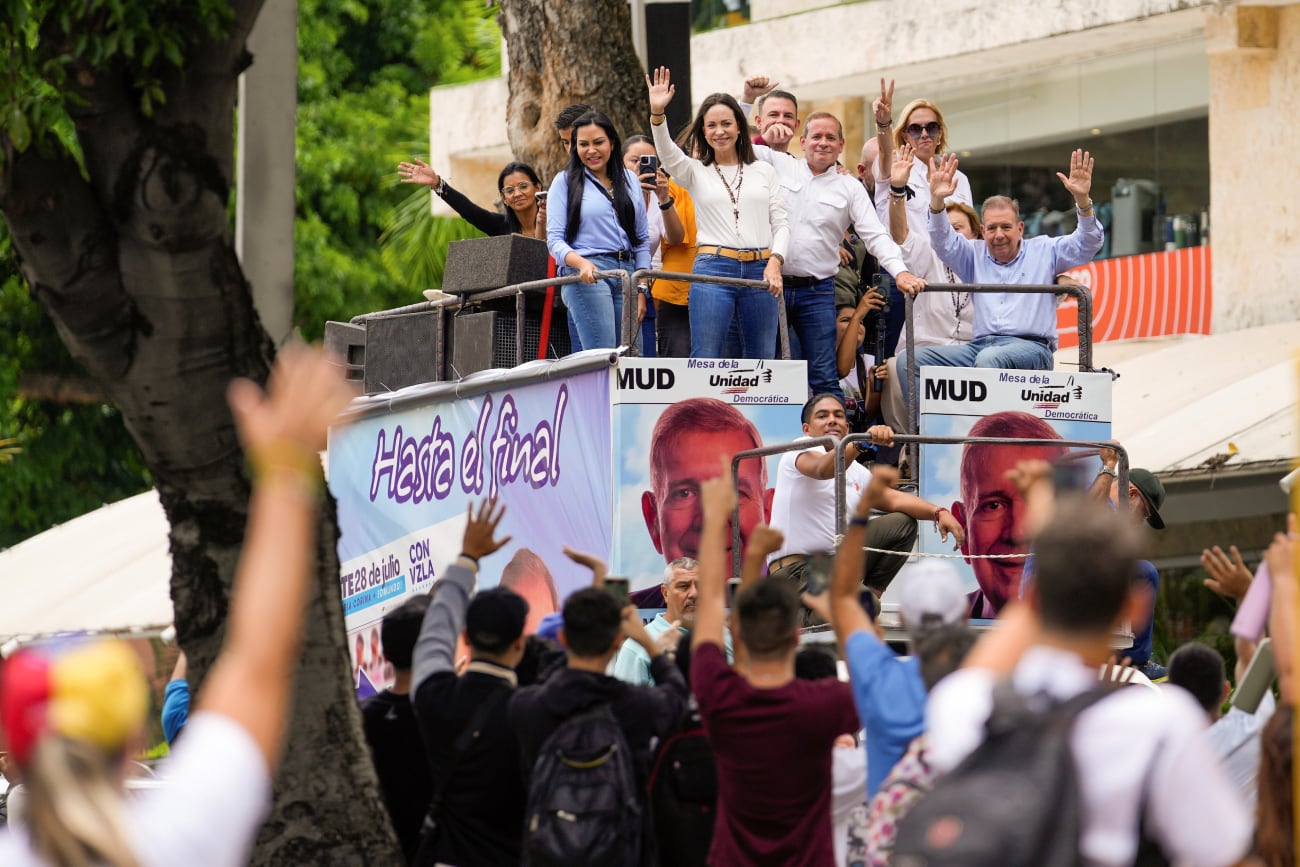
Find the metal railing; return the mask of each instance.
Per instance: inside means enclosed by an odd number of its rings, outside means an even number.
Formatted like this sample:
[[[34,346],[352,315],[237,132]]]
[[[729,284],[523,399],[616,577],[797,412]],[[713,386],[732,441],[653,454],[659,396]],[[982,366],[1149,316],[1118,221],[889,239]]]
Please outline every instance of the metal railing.
[[[695,282],[769,290],[767,281],[658,270],[644,269],[635,272],[624,288],[623,342],[628,348],[628,355],[639,355],[636,340],[639,329],[634,312],[636,305],[636,284],[646,279],[664,279],[676,281]],[[787,313],[783,294],[777,297],[778,307],[779,358],[789,360],[791,356]]]
[[[1053,447],[1099,449],[1113,449],[1118,455],[1117,470],[1120,492],[1127,491],[1130,464],[1126,449],[1121,445],[1109,441],[1072,440],[1044,438],[990,437],[957,437],[896,434],[893,438],[894,443],[909,444],[998,445],[1012,445],[1024,447]],[[845,449],[850,443],[873,440],[869,433],[858,433],[845,436],[835,446],[835,482],[836,536],[843,536],[846,518],[846,470]],[[1128,498],[1122,494],[1118,508],[1127,508]]]
[[[823,437],[802,439],[787,443],[760,447],[735,453],[731,461],[732,476],[737,495],[737,504],[733,512],[731,533],[732,541],[732,555],[733,577],[738,576],[740,572],[742,549],[740,534],[740,507],[739,468],[741,461],[748,459],[764,459],[769,456],[795,451],[803,451],[818,445],[831,449],[835,447],[836,441],[834,437],[824,435]]]
[[[1092,359],[1092,297],[1089,289],[1081,285],[932,284],[925,287],[922,291],[949,291],[977,293],[1047,294],[1063,294],[1072,296],[1077,300],[1079,365],[1080,372],[1093,372]],[[907,388],[908,435],[919,434],[919,407],[920,373],[917,365],[913,315],[914,296],[903,292],[905,299],[905,329],[907,341]]]

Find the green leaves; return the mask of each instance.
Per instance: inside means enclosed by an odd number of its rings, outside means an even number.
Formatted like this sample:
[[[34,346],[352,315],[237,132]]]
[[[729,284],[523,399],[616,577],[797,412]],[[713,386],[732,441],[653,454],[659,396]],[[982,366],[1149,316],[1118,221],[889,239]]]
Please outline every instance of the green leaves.
[[[25,114],[21,106],[17,104],[10,104],[5,130],[18,153],[25,151],[30,144],[31,138],[31,130]]]

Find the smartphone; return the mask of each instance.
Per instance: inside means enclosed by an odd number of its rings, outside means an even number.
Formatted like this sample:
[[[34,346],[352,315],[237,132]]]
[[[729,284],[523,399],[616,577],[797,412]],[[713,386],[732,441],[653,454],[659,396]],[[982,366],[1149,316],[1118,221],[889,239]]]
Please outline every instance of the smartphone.
[[[741,583],[739,578],[732,578],[727,581],[727,601],[728,607],[733,607],[736,595]]]
[[[543,190],[536,193],[536,200],[539,204],[544,201],[545,201],[548,195],[548,191]]]
[[[1266,691],[1271,687],[1276,675],[1274,656],[1270,638],[1266,637],[1260,642],[1248,668],[1238,684],[1231,701],[1231,705],[1247,713],[1255,713]]]
[[[638,163],[638,176],[642,176],[656,173],[658,169],[658,159],[656,155],[640,155]]]
[[[619,577],[611,576],[605,578],[605,588],[609,592],[619,601],[620,605],[624,605],[628,604],[630,597],[630,580],[626,577]]]

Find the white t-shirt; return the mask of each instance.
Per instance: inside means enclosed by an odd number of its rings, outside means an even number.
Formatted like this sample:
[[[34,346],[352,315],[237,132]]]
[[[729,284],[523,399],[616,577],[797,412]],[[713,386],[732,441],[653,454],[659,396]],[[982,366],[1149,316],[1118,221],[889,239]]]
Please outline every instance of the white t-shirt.
[[[189,720],[173,754],[159,767],[166,784],[130,798],[127,815],[132,850],[143,867],[235,867],[246,864],[258,830],[271,804],[271,778],[262,753],[248,732],[229,718],[210,712],[199,712]],[[0,832],[0,865],[7,867],[47,867],[32,851],[25,828],[11,827],[8,833]]]
[[[784,534],[784,546],[769,557],[769,562],[787,555],[829,553],[835,551],[835,479],[816,479],[802,473],[796,466],[798,456],[806,453],[825,454],[823,447],[816,446],[801,452],[786,452],[779,462],[772,504],[770,524]],[[846,503],[856,503],[870,481],[871,473],[859,463],[849,462],[846,468]]]
[[[1079,849],[1090,867],[1132,865],[1136,854],[1144,793],[1147,830],[1171,860],[1186,867],[1225,867],[1236,863],[1249,849],[1253,830],[1252,820],[1205,737],[1206,714],[1185,691],[1126,687],[1081,711],[1070,737],[1079,778],[1083,822]],[[982,742],[991,709],[995,675],[985,669],[962,669],[942,679],[930,694],[926,708],[927,754],[933,767],[942,774],[952,769]],[[1043,691],[1062,701],[1097,684],[1096,667],[1085,666],[1077,655],[1039,644],[1026,652],[1012,675],[1014,689],[1026,695]]]
[[[648,245],[651,255],[651,268],[657,270],[662,270],[662,238],[665,230],[662,211],[658,208],[658,199],[652,194],[647,205],[647,217]]]

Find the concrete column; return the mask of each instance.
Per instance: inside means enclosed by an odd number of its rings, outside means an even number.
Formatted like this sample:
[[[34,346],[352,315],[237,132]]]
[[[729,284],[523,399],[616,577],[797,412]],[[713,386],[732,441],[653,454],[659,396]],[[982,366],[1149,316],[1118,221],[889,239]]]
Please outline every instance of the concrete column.
[[[1300,318],[1300,286],[1295,282],[1300,271],[1300,172],[1296,168],[1296,141],[1300,139],[1300,119],[1295,94],[1300,85],[1300,4],[1280,6],[1237,6],[1206,14],[1206,44],[1209,57],[1209,134],[1211,177],[1211,227],[1214,333]]]
[[[277,346],[288,337],[293,329],[296,88],[297,58],[297,0],[267,0],[249,37],[247,46],[255,61],[239,79],[238,97],[236,252],[252,288],[254,303],[263,325]]]

